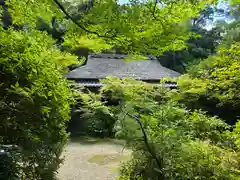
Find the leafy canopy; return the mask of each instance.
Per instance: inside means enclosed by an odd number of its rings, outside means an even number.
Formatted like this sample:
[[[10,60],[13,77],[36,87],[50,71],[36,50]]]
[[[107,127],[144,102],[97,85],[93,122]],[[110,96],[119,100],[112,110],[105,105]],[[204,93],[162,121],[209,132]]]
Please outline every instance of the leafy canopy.
[[[52,1],[48,0],[38,1],[32,0],[30,1],[26,0],[20,1],[15,0],[11,1],[8,1],[10,14],[12,15],[14,24],[27,24],[28,26],[35,27],[37,17],[40,17],[49,24],[54,16],[58,20],[67,19],[68,30],[65,37],[65,45],[72,48],[83,47],[87,47],[95,51],[100,51],[114,47],[119,47],[127,52],[134,53],[149,53],[157,55],[161,54],[167,50],[179,50],[185,47],[184,42],[193,34],[188,32],[188,27],[187,23],[188,19],[198,16],[199,12],[208,4],[213,2],[209,0],[199,1],[193,1],[189,0],[185,1],[163,1],[159,2],[147,1],[135,1],[128,4],[120,5],[114,0],[96,0],[89,8],[81,9],[79,3],[70,3],[66,1]],[[65,14],[61,13],[60,6],[64,9]],[[72,21],[69,20],[70,16]]]

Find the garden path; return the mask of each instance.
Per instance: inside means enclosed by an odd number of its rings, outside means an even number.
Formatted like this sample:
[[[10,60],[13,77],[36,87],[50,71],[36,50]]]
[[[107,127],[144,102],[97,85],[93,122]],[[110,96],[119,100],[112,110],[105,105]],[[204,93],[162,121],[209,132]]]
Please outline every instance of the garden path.
[[[63,154],[65,157],[64,163],[63,163],[58,172],[58,176],[57,176],[59,180],[115,180],[118,175],[118,169],[121,161],[126,161],[130,156],[130,151],[123,148],[123,144],[116,141],[110,140],[83,139],[85,140],[74,139],[70,141],[67,145]]]

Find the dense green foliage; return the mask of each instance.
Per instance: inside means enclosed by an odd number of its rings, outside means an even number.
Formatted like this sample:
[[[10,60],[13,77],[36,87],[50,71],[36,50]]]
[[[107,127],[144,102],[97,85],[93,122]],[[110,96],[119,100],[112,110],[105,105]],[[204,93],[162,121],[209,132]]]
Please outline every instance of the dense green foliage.
[[[110,107],[106,106],[104,101],[101,101],[101,95],[95,94],[90,92],[86,93],[85,93],[81,91],[77,91],[76,93],[75,100],[78,102],[74,105],[73,110],[73,115],[69,125],[69,129],[72,133],[73,135],[81,133],[86,133],[93,136],[100,137],[113,137],[114,133],[113,128],[115,123],[115,119],[113,118],[113,114],[109,111]]]
[[[158,56],[158,59],[162,65],[166,67],[177,71],[185,74],[187,70],[190,65],[199,63],[202,60],[215,53],[217,47],[222,38],[221,33],[223,30],[219,27],[214,27],[211,29],[206,29],[209,24],[213,24],[213,18],[215,14],[222,14],[223,9],[218,9],[214,6],[209,6],[201,12],[199,17],[190,20],[189,25],[189,30],[192,32],[197,34],[197,36],[191,38],[187,41],[187,45],[185,49],[178,51],[169,51],[165,52],[162,56]]]
[[[109,0],[101,1],[97,0],[91,5],[86,5],[79,3],[70,3],[66,1],[52,1],[46,0],[37,2],[33,1],[24,0],[22,1],[13,1],[9,2],[10,7],[9,11],[14,18],[12,23],[19,24],[23,24],[26,20],[33,28],[38,17],[38,22],[37,27],[48,32],[54,37],[59,40],[64,36],[64,41],[63,45],[71,49],[86,47],[94,51],[100,51],[113,48],[119,48],[129,53],[150,53],[156,55],[168,50],[179,50],[185,47],[185,40],[192,36],[188,31],[187,19],[196,17],[201,10],[211,1],[206,0],[202,1],[193,1],[189,0],[182,2],[162,1],[165,5],[160,8],[160,3],[155,4],[153,1],[133,1],[127,5],[119,5],[117,1],[113,0]],[[59,9],[59,4],[63,7],[68,14],[66,19],[63,14]],[[27,2],[28,6],[24,6]],[[69,18],[71,16],[71,22]]]
[[[191,65],[195,65],[201,61],[202,60],[215,53],[218,43],[219,40],[221,39],[220,34],[218,28],[214,28],[211,30],[207,30],[197,26],[193,27],[192,26],[192,31],[198,34],[201,37],[194,37],[187,41],[187,46],[184,50],[178,51],[170,51],[166,52],[161,56],[158,57],[158,59],[162,65],[166,67],[174,70],[181,73],[186,73],[188,69]]]
[[[183,109],[171,104],[165,104],[167,105],[160,106],[161,110],[158,109],[152,116],[140,116],[142,121],[145,125],[145,131],[147,132],[150,145],[160,162],[160,165],[158,165],[147,149],[145,144],[140,140],[135,140],[141,138],[137,132],[137,126],[131,128],[131,133],[136,132],[137,133],[130,135],[136,139],[130,142],[133,150],[133,156],[131,161],[125,164],[122,169],[120,179],[139,179],[136,177],[141,177],[141,179],[238,179],[239,175],[239,154],[232,147],[234,143],[229,132],[220,133],[220,129],[224,129],[228,126],[216,118],[212,118],[205,116],[202,112],[187,113],[185,114]],[[124,128],[127,129],[128,125]]]
[[[223,118],[227,120],[227,122],[234,125],[240,116],[239,112],[240,106],[240,90],[239,92],[240,84],[240,60],[239,62],[240,56],[239,57],[240,47],[239,43],[232,45],[230,49],[222,48],[219,49],[217,55],[211,56],[205,60],[201,62],[198,66],[194,66],[189,72],[189,73],[181,77],[178,82],[179,87],[181,96],[181,100],[180,101],[185,103],[189,108],[193,109],[197,108],[201,108],[207,111],[212,114],[218,115]]]
[[[52,39],[39,32],[18,32],[13,30],[3,31],[0,32],[0,62],[1,72],[0,77],[1,81],[0,88],[0,117],[1,121],[0,128],[0,135],[3,144],[9,144],[18,146],[19,152],[11,154],[15,159],[17,157],[18,175],[20,179],[25,179],[26,176],[29,179],[53,179],[60,162],[61,162],[60,156],[64,145],[67,139],[67,134],[65,130],[66,121],[69,120],[70,109],[70,105],[72,101],[72,94],[67,84],[66,80],[62,77],[63,67],[66,63],[70,63],[72,59],[76,61],[76,57],[61,53],[60,51],[52,47]]]

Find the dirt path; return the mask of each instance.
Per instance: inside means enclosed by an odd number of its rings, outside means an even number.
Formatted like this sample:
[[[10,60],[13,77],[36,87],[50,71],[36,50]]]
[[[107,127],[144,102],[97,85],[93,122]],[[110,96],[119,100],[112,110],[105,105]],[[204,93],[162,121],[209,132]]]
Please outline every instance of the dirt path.
[[[100,142],[96,141],[88,142],[76,141],[74,142],[69,142],[64,153],[65,159],[64,164],[60,167],[58,177],[59,180],[115,180],[118,174],[118,169],[120,162],[128,159],[130,155],[130,150],[123,150],[123,146],[118,144],[107,141],[108,142]]]

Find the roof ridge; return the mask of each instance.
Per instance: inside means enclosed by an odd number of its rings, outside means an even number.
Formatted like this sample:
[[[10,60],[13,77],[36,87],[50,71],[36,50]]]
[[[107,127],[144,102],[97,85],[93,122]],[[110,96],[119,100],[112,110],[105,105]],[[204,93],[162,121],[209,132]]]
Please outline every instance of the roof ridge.
[[[115,59],[122,59],[126,57],[128,55],[122,54],[112,54],[108,53],[110,54],[105,53],[95,54],[97,53],[93,53],[88,56],[91,58],[100,58]]]
[[[110,59],[123,59],[128,56],[128,54],[124,54],[108,53],[90,53],[88,57],[91,58],[103,58],[107,59],[105,58]],[[157,60],[157,59],[156,57],[152,55],[148,55],[148,60]]]

